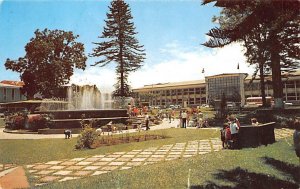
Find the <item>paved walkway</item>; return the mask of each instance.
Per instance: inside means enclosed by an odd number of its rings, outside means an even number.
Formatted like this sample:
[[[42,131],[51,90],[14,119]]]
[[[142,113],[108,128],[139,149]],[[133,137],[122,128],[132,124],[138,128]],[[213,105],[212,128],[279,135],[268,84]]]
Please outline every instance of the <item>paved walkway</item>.
[[[92,176],[104,174],[112,171],[128,169],[144,165],[153,164],[159,162],[174,160],[181,158],[187,158],[199,155],[203,155],[212,152],[221,150],[222,148],[221,142],[219,138],[213,138],[205,140],[197,140],[180,143],[171,144],[143,149],[138,149],[127,152],[118,152],[107,154],[101,154],[92,156],[75,158],[56,161],[42,162],[24,166],[32,176],[36,178],[37,180],[36,186],[46,184],[52,182],[61,182],[69,180],[78,179],[88,176]],[[286,129],[275,129],[275,138],[278,140],[292,135],[294,130]],[[0,177],[6,174],[17,166],[11,165],[0,165]],[[163,124],[151,128],[151,130],[168,128],[176,126],[176,123],[171,124],[164,122]],[[60,139],[63,135],[58,135]]]
[[[0,128],[0,139],[37,139],[56,138],[63,138],[66,136],[62,133],[63,134],[21,134],[7,133],[3,132],[4,128]],[[150,130],[158,130],[172,128],[173,126],[173,128],[177,127],[178,120],[173,121],[170,123],[167,121],[165,120],[161,123],[163,124],[152,126]],[[123,132],[133,133],[138,131],[135,129],[130,129],[126,131]],[[79,135],[77,134],[72,134],[73,137],[77,137]],[[117,132],[113,134],[119,134],[119,132]],[[104,134],[108,134],[106,131]],[[193,129],[195,128],[191,128],[189,129]],[[145,129],[144,127],[143,129]],[[111,135],[111,132],[110,133]]]
[[[78,179],[87,176],[91,176],[103,174],[113,171],[118,170],[130,169],[136,166],[146,165],[164,161],[168,161],[183,158],[188,158],[193,156],[206,154],[214,151],[218,151],[222,149],[221,141],[217,138],[214,138],[206,140],[198,140],[180,143],[165,145],[158,147],[154,147],[143,149],[134,150],[127,152],[117,152],[105,155],[101,154],[88,157],[70,159],[58,161],[52,161],[44,163],[38,163],[25,166],[28,170],[38,181],[37,185],[44,184],[55,181],[61,182],[67,180]]]

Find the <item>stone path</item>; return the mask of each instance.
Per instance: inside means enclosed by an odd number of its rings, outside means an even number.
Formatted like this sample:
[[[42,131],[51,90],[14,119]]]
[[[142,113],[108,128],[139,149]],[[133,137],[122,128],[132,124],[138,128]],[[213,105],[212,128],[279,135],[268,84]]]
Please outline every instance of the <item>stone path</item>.
[[[84,177],[104,174],[112,171],[130,169],[137,166],[152,164],[160,162],[192,157],[198,155],[203,155],[212,152],[222,150],[222,145],[219,138],[210,138],[212,139],[190,141],[182,143],[170,144],[157,147],[152,147],[145,149],[139,149],[126,152],[118,152],[107,154],[101,154],[87,157],[68,159],[56,161],[52,161],[41,163],[37,163],[30,165],[26,165],[25,167],[30,174],[37,179],[36,186],[46,184],[52,182],[61,182],[69,180],[84,178]],[[276,140],[290,136],[294,133],[292,129],[275,129],[275,136]],[[9,163],[5,165],[0,164],[0,178],[2,173],[17,166]]]
[[[38,163],[31,165],[27,165],[28,172],[32,174],[38,181],[37,185],[45,184],[51,182],[56,181],[60,182],[70,180],[77,179],[88,176],[93,176],[107,173],[112,171],[119,170],[130,169],[136,166],[151,164],[164,161],[168,161],[182,158],[186,158],[198,155],[202,155],[214,151],[218,151],[222,149],[221,141],[217,138],[213,138],[206,140],[198,140],[180,143],[165,145],[158,147],[152,147],[145,149],[134,150],[127,152],[117,152],[109,154],[92,156],[83,158],[79,158],[57,161],[52,161],[44,163]]]
[[[293,129],[283,128],[281,129],[276,129],[274,130],[275,136],[276,141],[278,139],[282,139],[293,135],[294,131]]]

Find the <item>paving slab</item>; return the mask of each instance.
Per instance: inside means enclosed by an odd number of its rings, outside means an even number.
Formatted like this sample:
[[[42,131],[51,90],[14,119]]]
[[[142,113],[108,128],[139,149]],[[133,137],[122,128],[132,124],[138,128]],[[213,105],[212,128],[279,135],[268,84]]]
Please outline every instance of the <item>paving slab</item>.
[[[82,177],[65,177],[62,179],[58,181],[61,182],[65,182],[63,181],[73,180],[81,178]]]
[[[142,165],[143,162],[129,162],[125,165],[128,166],[138,166]]]
[[[137,155],[136,158],[147,158],[151,155],[150,154],[146,155],[148,154],[140,154],[142,155]]]
[[[134,162],[138,162],[145,161],[147,159],[145,158],[134,158],[130,161]]]
[[[88,165],[93,163],[94,162],[90,162],[82,161],[83,162],[79,162],[75,165]]]
[[[128,166],[124,166],[119,169],[121,170],[125,170],[133,168]]]
[[[153,152],[145,151],[140,153],[142,155],[149,155],[153,154]]]
[[[56,171],[54,170],[44,170],[37,172],[34,174],[43,175],[48,175]]]
[[[62,162],[63,161],[50,161],[44,164],[52,165],[56,165]]]
[[[91,175],[94,176],[104,174],[110,172],[108,171],[96,171]]]
[[[109,162],[115,160],[117,158],[110,157],[112,158],[108,158],[104,157],[106,158],[101,158],[100,161],[104,161]]]
[[[74,165],[67,167],[64,169],[71,170],[79,170],[83,168],[85,166],[81,166]]]
[[[42,178],[39,180],[42,182],[51,182],[59,179],[62,177],[54,176],[46,176]]]
[[[33,169],[38,169],[36,170],[45,169],[52,166],[53,165],[38,165],[33,167],[31,168]]]
[[[114,166],[119,166],[125,164],[127,162],[111,162],[107,165]]]
[[[151,158],[162,158],[166,156],[163,155],[152,155]]]
[[[121,154],[110,154],[112,155],[107,155],[106,158],[116,158],[121,157]]]
[[[36,166],[34,165],[26,165],[26,168],[30,168]],[[2,166],[3,166],[3,165],[2,164]]]
[[[173,151],[172,151],[168,154],[177,155],[179,155],[183,152]]]
[[[85,159],[85,161],[89,162],[93,162],[97,161],[101,159],[100,157],[93,157]]]
[[[97,166],[99,166],[106,165],[110,162],[106,161],[108,162],[98,162],[91,164]]]
[[[73,165],[78,162],[74,161],[65,161],[67,162],[62,162],[60,165],[68,166]]]
[[[84,170],[96,170],[100,168],[102,166],[86,166],[86,167],[82,169]]]
[[[66,167],[64,166],[53,166],[48,169],[56,170],[60,170]]]
[[[162,161],[164,159],[162,158],[155,158],[151,157],[147,159],[147,161],[151,161],[155,162]]]
[[[141,153],[139,152],[132,151],[127,153],[129,155],[135,155]],[[127,155],[123,155],[122,157],[126,156]]]
[[[92,171],[78,171],[76,172],[75,172],[71,175],[82,176],[86,176],[92,173]]]
[[[107,171],[111,171],[116,169],[119,167],[117,166],[104,166],[106,167],[102,167],[101,170]]]
[[[74,158],[69,161],[79,161],[77,162],[82,161],[87,158]]]
[[[52,174],[55,175],[70,175],[68,174],[72,173],[72,171],[68,171],[62,170],[63,171],[59,171]]]
[[[91,156],[97,158],[102,158],[106,156],[104,155],[93,155],[95,156]]]
[[[131,160],[133,158],[126,157],[122,157],[117,159],[114,161],[122,162],[126,162]]]

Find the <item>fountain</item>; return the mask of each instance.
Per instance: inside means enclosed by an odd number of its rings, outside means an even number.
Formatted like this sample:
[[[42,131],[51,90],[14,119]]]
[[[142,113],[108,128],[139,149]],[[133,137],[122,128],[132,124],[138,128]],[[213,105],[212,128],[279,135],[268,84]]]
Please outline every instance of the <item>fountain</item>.
[[[52,121],[53,125],[51,129],[67,129],[81,128],[81,121],[94,120],[94,127],[102,126],[106,124],[111,121],[116,122],[124,122],[128,119],[127,110],[123,109],[112,109],[113,100],[110,93],[100,93],[99,89],[94,85],[87,85],[81,86],[73,85],[66,88],[66,92],[67,96],[67,101],[57,109],[53,109],[54,106],[49,106],[49,102],[41,105],[40,111],[34,112],[40,114],[48,114],[53,117]],[[41,128],[38,133],[43,133]],[[47,106],[44,105],[48,104]]]

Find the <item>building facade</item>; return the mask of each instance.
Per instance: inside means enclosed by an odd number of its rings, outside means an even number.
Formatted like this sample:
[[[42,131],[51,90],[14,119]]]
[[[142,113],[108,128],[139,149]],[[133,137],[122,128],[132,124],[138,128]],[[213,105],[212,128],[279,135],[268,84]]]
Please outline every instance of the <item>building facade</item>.
[[[21,92],[21,86],[12,85],[8,84],[0,83],[0,103],[3,103],[12,102],[26,100],[26,98]]]
[[[244,106],[248,97],[260,97],[260,82],[259,78],[254,79],[253,82],[250,82],[251,78],[244,73],[233,73],[231,74],[222,74],[205,77],[205,80],[199,80],[182,82],[166,83],[161,83],[150,85],[143,86],[145,87],[133,89],[133,91],[139,99],[140,102],[152,106],[159,106],[180,105],[183,107],[187,106],[191,107],[200,106],[204,104],[209,104],[213,101],[220,100],[224,92],[227,101],[239,103]],[[283,83],[283,94],[284,92],[283,100],[295,104],[300,104],[300,69],[298,71],[282,79]],[[265,88],[266,96],[273,96],[272,84],[271,77],[266,77],[266,86]]]

